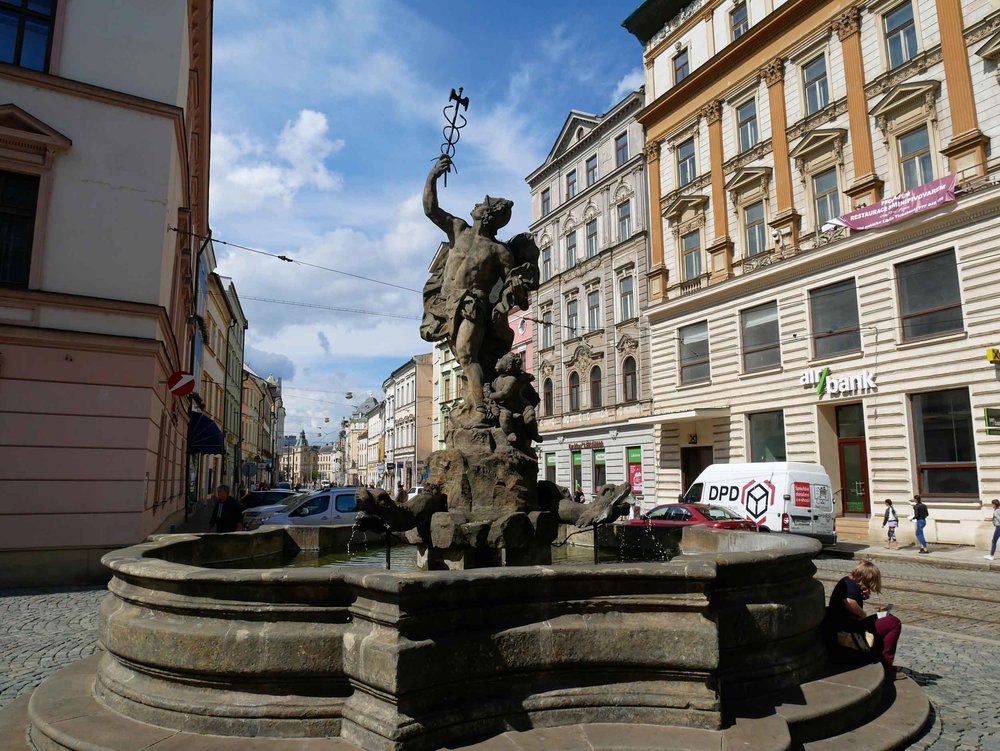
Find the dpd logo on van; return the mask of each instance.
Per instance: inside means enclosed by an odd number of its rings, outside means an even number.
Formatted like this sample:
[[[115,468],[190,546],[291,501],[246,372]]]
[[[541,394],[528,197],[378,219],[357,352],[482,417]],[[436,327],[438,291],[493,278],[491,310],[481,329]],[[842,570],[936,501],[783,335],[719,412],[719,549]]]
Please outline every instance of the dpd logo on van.
[[[753,480],[742,486],[741,501],[747,512],[759,525],[767,512],[769,506],[774,504],[775,486],[769,481],[759,481]]]

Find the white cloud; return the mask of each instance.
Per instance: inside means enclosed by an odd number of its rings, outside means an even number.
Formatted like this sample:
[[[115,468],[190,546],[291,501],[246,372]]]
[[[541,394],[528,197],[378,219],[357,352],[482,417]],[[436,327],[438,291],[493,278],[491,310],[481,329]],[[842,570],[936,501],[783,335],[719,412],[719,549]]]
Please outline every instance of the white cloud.
[[[637,67],[625,75],[616,85],[611,98],[611,107],[616,104],[629,93],[636,90],[645,83],[645,76],[641,67]]]
[[[272,150],[247,134],[214,133],[212,139],[211,203],[214,216],[251,212],[271,201],[280,201],[285,207],[290,206],[298,192],[306,187],[327,192],[338,189],[343,185],[341,176],[328,170],[324,160],[344,148],[344,140],[328,138],[329,127],[325,114],[303,108],[294,120],[286,123]]]

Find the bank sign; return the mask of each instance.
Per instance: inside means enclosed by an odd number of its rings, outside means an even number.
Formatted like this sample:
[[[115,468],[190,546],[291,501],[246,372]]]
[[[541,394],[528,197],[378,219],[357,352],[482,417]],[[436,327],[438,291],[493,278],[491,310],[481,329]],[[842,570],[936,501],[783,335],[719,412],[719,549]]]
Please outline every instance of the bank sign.
[[[842,377],[834,375],[829,367],[807,370],[800,376],[800,385],[814,387],[818,397],[828,394],[832,396],[869,393],[877,390],[876,375],[868,370]]]

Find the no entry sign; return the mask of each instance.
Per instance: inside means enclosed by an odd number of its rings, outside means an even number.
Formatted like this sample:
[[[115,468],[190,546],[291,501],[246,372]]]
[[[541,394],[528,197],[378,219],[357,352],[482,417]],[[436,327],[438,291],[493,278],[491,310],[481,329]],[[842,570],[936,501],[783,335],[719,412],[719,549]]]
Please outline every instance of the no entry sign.
[[[193,393],[195,386],[195,379],[192,374],[182,371],[178,371],[169,377],[167,382],[168,388],[173,395],[180,397],[189,395]]]

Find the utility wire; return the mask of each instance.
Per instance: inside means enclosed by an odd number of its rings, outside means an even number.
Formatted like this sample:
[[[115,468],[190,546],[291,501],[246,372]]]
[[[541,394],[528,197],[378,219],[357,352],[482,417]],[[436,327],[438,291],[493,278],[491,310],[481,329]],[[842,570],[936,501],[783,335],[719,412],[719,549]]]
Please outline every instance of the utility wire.
[[[190,236],[202,240],[210,240],[215,243],[288,262],[350,277],[390,287],[412,292],[421,293],[419,290],[379,279],[295,259],[283,254],[277,254],[232,242],[201,235],[171,226],[167,228],[179,234]]]
[[[269,303],[319,309],[329,311],[388,317],[400,319],[415,320],[420,320],[419,316],[341,307],[331,306],[312,303],[266,298],[244,295],[240,295],[240,299],[257,301]]]

